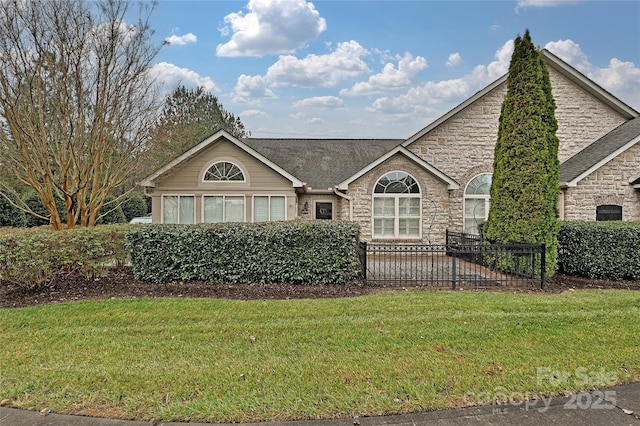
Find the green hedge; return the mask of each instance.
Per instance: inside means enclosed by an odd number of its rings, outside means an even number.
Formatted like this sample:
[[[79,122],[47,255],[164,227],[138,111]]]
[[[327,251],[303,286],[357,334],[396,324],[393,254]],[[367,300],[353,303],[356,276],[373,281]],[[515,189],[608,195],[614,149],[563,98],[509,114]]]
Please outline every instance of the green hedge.
[[[360,266],[356,248],[359,235],[359,227],[353,223],[337,221],[287,221],[283,222],[211,224],[207,225],[146,225],[131,230],[127,233],[125,241],[136,277],[141,281],[163,282],[197,280],[218,283],[280,283],[311,284],[346,283],[356,276]]]
[[[25,287],[38,288],[59,274],[81,273],[90,278],[100,276],[108,266],[119,266],[125,264],[127,255],[124,245],[124,235],[133,225],[105,225],[92,228],[78,228],[60,231],[54,231],[47,227],[23,229],[3,229],[0,233],[0,282],[11,282]]]
[[[558,239],[559,258],[560,270],[565,273],[585,276],[591,278],[620,280],[621,279],[640,279],[640,222],[592,222],[573,221],[561,223]]]
[[[0,195],[0,227],[25,227],[27,223],[27,217],[23,211],[13,206],[4,196]],[[15,198],[9,195],[8,195],[13,201]]]

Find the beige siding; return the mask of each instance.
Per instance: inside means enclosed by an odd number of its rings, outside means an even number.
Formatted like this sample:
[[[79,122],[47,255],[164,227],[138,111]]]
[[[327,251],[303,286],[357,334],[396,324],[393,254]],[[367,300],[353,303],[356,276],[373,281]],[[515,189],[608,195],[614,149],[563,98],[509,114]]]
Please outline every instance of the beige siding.
[[[194,195],[196,202],[196,223],[202,222],[203,201],[203,195],[243,196],[245,200],[245,221],[249,222],[253,221],[253,195],[265,195],[286,196],[286,217],[288,221],[296,218],[297,196],[291,182],[269,167],[233,144],[225,140],[221,140],[178,167],[176,167],[170,175],[158,180],[152,194],[153,200],[153,223],[162,223],[162,195]],[[203,182],[203,175],[209,167],[219,161],[227,161],[232,162],[240,168],[245,176],[245,182]]]
[[[635,145],[594,172],[579,182],[576,187],[572,187],[565,190],[564,199],[564,220],[596,220],[596,206],[604,204],[620,205],[623,209],[623,221],[640,221],[640,190],[636,190],[628,183],[640,176],[640,142]]]
[[[341,198],[334,194],[299,194],[298,217],[304,220],[309,220],[316,219],[316,202],[331,202],[333,205],[333,220],[348,220],[348,215],[345,217],[342,212],[342,202]],[[308,203],[306,207],[304,206]]]

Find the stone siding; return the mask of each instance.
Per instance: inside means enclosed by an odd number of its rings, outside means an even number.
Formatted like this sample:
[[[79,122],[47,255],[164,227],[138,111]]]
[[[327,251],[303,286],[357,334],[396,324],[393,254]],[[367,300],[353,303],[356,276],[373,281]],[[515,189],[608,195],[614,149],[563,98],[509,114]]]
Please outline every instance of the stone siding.
[[[507,89],[506,83],[497,87],[407,147],[417,155],[460,183],[460,189],[452,192],[449,199],[451,221],[447,228],[454,230],[463,230],[463,201],[464,189],[469,181],[479,173],[492,172],[494,151],[497,136],[501,107]],[[610,131],[624,122],[624,118],[556,71],[550,67],[549,72],[556,105],[556,117],[558,122],[559,158],[561,162],[566,160]]]
[[[403,171],[412,175],[418,183],[421,191],[422,199],[422,235],[420,240],[410,240],[414,242],[435,243],[443,243],[445,238],[445,231],[450,221],[450,210],[448,185],[438,178],[425,170],[403,154],[396,154],[385,162],[350,184],[347,194],[351,199],[353,204],[353,221],[361,225],[361,239],[372,242],[372,201],[374,188],[378,180],[388,172],[397,171]]]
[[[596,206],[604,204],[622,205],[623,221],[640,221],[640,191],[633,188],[629,183],[640,176],[640,142],[635,145],[594,172],[579,182],[576,187],[572,187],[565,190],[564,201],[564,220],[596,220]]]
[[[556,71],[551,68],[549,70],[553,94],[556,104],[556,119],[558,123],[558,129],[556,133],[560,142],[559,159],[561,163],[565,161],[612,130],[625,122],[625,118],[601,102]]]

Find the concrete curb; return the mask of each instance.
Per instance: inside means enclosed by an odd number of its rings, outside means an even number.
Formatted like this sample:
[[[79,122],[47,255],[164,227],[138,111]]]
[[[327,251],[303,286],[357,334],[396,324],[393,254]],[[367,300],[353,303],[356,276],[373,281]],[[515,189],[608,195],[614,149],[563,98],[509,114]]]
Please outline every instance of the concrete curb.
[[[535,425],[564,425],[568,426],[587,425],[617,426],[621,425],[640,426],[640,382],[600,390],[596,390],[560,397],[543,398],[516,404],[489,405],[458,409],[443,410],[421,413],[387,416],[326,420],[311,420],[280,422],[244,423],[245,426],[396,426],[431,425],[445,426],[464,425],[488,425],[503,426],[516,424],[520,426]],[[203,426],[211,423],[187,423],[144,421],[131,421],[37,412],[4,407],[0,407],[0,426],[178,426]]]

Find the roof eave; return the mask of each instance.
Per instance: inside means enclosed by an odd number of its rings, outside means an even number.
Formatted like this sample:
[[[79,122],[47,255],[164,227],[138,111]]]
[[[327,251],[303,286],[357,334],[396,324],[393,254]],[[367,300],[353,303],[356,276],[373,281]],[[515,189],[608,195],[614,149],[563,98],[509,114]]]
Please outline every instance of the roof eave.
[[[444,122],[445,122],[478,100],[497,88],[507,80],[507,73],[501,77],[458,105],[437,119],[430,124],[413,135],[403,142],[402,146],[407,147],[419,139]]]
[[[577,186],[578,182],[590,175],[599,169],[604,165],[610,161],[617,157],[626,151],[640,141],[640,136],[639,136],[631,140],[621,147],[605,157],[593,165],[573,179],[565,183],[566,187],[573,187]],[[561,185],[562,188],[562,182]]]
[[[304,183],[247,145],[224,130],[220,130],[172,161],[150,176],[142,180],[139,185],[143,187],[155,187],[155,181],[160,177],[166,174],[183,162],[189,159],[202,150],[221,138],[224,138],[234,144],[284,177],[291,182],[294,188],[302,188]]]
[[[547,63],[576,83],[582,87],[594,96],[628,119],[630,119],[640,116],[640,113],[598,85],[557,56],[544,48],[541,52]],[[457,114],[507,81],[508,73],[507,73],[472,96],[436,120],[407,139],[402,145],[406,147],[422,137],[441,124]]]
[[[637,111],[594,82],[572,66],[548,50],[544,49],[540,52],[547,60],[547,64],[556,69],[572,81],[576,83],[604,103],[626,118],[631,119],[640,116],[640,112]]]
[[[414,154],[403,146],[399,145],[358,172],[340,183],[336,187],[338,190],[347,191],[349,184],[367,173],[397,153],[402,153],[420,165],[425,169],[440,179],[448,185],[448,191],[459,189],[460,185],[454,180],[430,164]]]

